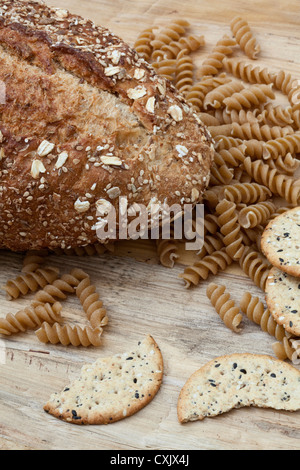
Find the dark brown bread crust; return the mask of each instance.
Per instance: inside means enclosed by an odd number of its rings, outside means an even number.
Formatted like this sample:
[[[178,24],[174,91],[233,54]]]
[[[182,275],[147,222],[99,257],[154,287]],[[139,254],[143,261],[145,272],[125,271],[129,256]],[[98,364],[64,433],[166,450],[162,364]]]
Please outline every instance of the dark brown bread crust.
[[[129,204],[135,202],[148,205],[151,200],[161,204],[199,203],[208,184],[213,155],[212,140],[205,127],[172,84],[156,75],[153,69],[120,39],[107,30],[64,10],[50,9],[42,3],[5,0],[0,2],[0,78],[6,87],[6,103],[0,106],[0,247],[20,251],[36,248],[66,248],[86,245],[98,241],[95,228],[97,200],[105,199],[117,206],[119,196],[127,196]]]

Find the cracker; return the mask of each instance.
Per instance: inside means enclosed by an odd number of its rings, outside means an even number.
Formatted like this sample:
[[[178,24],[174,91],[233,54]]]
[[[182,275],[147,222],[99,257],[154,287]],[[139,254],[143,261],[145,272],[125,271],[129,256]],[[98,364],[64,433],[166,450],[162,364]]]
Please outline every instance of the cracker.
[[[300,279],[297,277],[291,276],[277,268],[273,267],[270,271],[266,283],[266,302],[270,312],[277,324],[284,326],[285,330],[297,336],[300,336]]]
[[[104,359],[100,358],[92,364],[87,364],[82,367],[80,377],[67,386],[59,393],[54,393],[44,407],[45,411],[56,417],[68,422],[76,424],[106,424],[118,421],[135,413],[143,408],[154,398],[160,387],[163,375],[163,359],[158,345],[149,334],[134,350],[123,354],[118,354]]]
[[[300,205],[279,215],[271,221],[270,221],[262,235],[261,242],[261,248],[263,252],[272,265],[293,276],[300,277]]]
[[[264,408],[270,408],[293,411],[300,409],[300,371],[291,365],[267,355],[259,355],[247,353],[241,354],[236,354],[220,356],[209,362],[192,374],[180,392],[177,409],[179,422],[183,423],[190,421],[200,420],[227,412],[234,408],[254,406]]]

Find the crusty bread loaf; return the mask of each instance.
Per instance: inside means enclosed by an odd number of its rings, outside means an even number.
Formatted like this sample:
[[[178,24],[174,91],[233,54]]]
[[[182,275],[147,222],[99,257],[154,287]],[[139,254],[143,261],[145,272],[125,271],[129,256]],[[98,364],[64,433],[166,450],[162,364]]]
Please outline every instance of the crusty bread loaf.
[[[21,251],[40,248],[74,247],[98,241],[95,229],[97,201],[104,198],[118,207],[119,196],[127,196],[129,204],[135,202],[147,205],[151,202],[173,204],[196,203],[201,201],[202,194],[208,183],[213,154],[213,147],[210,135],[197,116],[171,83],[156,75],[153,69],[120,39],[107,30],[64,10],[47,8],[43,3],[6,0],[0,2],[0,78],[6,85],[6,102],[0,106],[1,119],[0,124],[0,247]]]

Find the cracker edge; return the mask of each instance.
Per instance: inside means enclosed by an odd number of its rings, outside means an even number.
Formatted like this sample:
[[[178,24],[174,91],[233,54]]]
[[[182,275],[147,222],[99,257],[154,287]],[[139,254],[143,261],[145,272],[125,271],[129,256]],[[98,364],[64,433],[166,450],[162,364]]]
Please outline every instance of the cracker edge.
[[[184,417],[183,409],[186,408],[184,400],[187,400],[190,396],[188,389],[191,383],[195,380],[197,380],[198,375],[201,375],[202,371],[210,368],[216,361],[220,361],[228,359],[239,359],[244,358],[244,359],[256,357],[259,360],[270,360],[274,363],[281,364],[286,368],[291,370],[293,373],[297,371],[300,378],[300,371],[296,368],[290,364],[286,362],[269,355],[263,354],[241,353],[234,353],[232,354],[224,355],[216,357],[210,361],[206,363],[192,374],[187,380],[181,390],[178,398],[177,407],[177,415],[179,423],[183,424],[188,422],[201,421],[208,416],[202,415],[198,415],[197,419],[191,420]],[[212,418],[217,416],[215,414]],[[270,408],[268,407],[262,407],[265,408]]]
[[[162,382],[164,370],[164,366],[163,357],[160,349],[158,345],[154,339],[151,335],[147,335],[145,339],[141,342],[145,341],[149,341],[148,347],[151,347],[155,349],[157,357],[157,361],[159,365],[160,375],[157,381],[156,387],[153,392],[152,388],[150,397],[149,394],[145,395],[144,399],[139,401],[135,406],[130,407],[130,411],[124,416],[121,410],[112,420],[110,415],[97,414],[95,419],[91,420],[83,419],[69,419],[69,414],[66,420],[66,413],[60,414],[57,407],[52,410],[52,407],[49,400],[43,407],[44,411],[54,417],[66,422],[70,424],[85,425],[100,425],[113,423],[121,420],[131,416],[139,411],[149,404],[153,399],[156,395],[160,389]]]

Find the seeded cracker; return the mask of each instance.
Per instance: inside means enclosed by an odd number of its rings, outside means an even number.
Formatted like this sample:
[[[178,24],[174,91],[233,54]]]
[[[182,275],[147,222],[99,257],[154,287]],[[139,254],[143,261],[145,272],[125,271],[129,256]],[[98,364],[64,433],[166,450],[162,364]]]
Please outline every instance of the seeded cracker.
[[[178,418],[181,423],[198,420],[202,420],[206,417],[212,417],[227,412],[233,408],[237,408],[253,406],[265,408],[271,408],[292,411],[300,410],[300,371],[289,364],[269,356],[245,353],[221,356],[207,363],[190,377],[180,392],[177,409],[178,413]]]
[[[300,207],[296,207],[278,216],[268,224],[261,238],[261,247],[265,255],[272,265],[293,276],[300,277]]]
[[[163,375],[163,359],[159,347],[149,334],[143,341],[139,343],[136,350],[97,360],[92,364],[83,365],[80,377],[72,383],[64,388],[61,393],[54,393],[44,407],[45,411],[62,420],[75,424],[107,424],[118,421],[135,413],[143,408],[154,398],[160,387]]]
[[[291,276],[275,267],[273,267],[270,271],[266,284],[266,302],[270,312],[278,324],[283,325],[285,330],[297,336],[300,336],[300,278]]]

